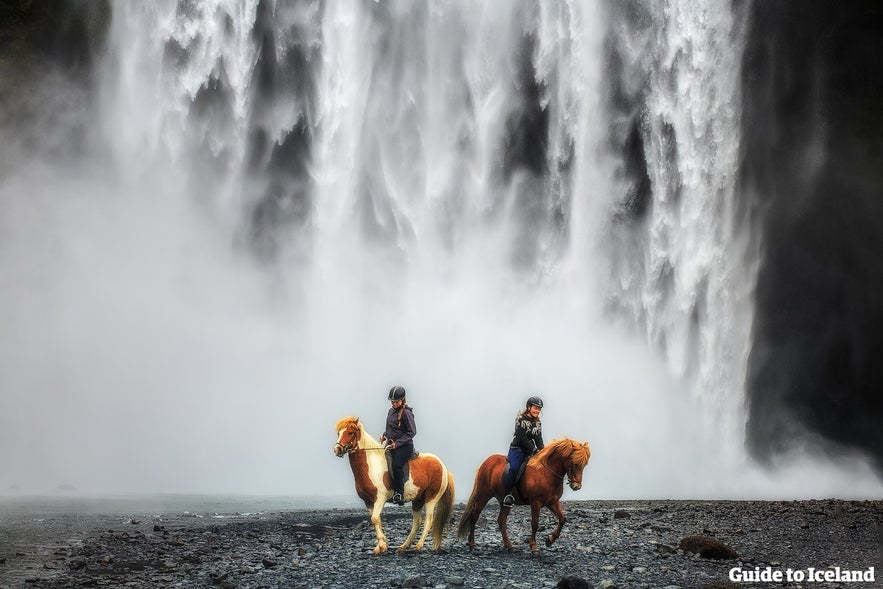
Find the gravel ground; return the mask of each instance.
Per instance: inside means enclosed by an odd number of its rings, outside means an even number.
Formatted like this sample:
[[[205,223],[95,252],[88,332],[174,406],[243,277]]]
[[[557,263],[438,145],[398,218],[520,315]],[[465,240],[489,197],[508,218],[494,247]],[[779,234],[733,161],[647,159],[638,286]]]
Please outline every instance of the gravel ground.
[[[403,587],[517,589],[550,587],[718,589],[740,587],[849,587],[862,588],[883,587],[883,501],[573,501],[563,504],[569,520],[558,543],[531,555],[527,545],[529,507],[515,507],[510,518],[510,533],[516,550],[503,550],[496,526],[496,505],[492,502],[477,525],[475,551],[455,539],[455,526],[463,504],[455,508],[455,520],[441,551],[372,554],[374,535],[365,510],[353,508],[279,511],[254,514],[181,514],[126,517],[104,514],[50,514],[40,517],[0,513],[0,589],[97,587],[258,589]],[[738,555],[728,559],[707,558],[681,548],[682,538],[698,535],[713,538],[732,548]],[[410,525],[410,508],[389,506],[384,510],[384,527],[392,547],[403,541]],[[784,581],[730,581],[731,568],[752,573],[782,574]],[[837,574],[837,568],[868,575],[873,566],[874,581],[823,579]],[[818,576],[818,580],[784,580],[789,571]],[[539,530],[551,531],[556,520],[544,511]]]

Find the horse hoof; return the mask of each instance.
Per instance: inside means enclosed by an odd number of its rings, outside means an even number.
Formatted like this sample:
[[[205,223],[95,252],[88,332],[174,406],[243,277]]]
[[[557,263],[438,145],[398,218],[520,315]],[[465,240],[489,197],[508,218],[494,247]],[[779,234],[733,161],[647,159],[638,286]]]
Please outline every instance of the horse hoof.
[[[546,547],[551,547],[554,541],[554,538],[550,535],[545,539],[545,543]]]

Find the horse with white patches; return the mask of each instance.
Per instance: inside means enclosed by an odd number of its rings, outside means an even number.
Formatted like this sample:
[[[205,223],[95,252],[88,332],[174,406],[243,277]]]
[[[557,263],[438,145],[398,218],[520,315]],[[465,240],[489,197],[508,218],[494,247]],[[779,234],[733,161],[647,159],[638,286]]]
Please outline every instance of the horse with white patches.
[[[385,504],[392,496],[394,492],[391,474],[388,469],[384,446],[368,434],[358,418],[344,417],[336,425],[338,438],[334,448],[335,455],[341,457],[347,454],[353,472],[356,492],[371,513],[371,522],[374,526],[378,542],[373,551],[377,554],[387,551],[387,540],[382,528],[381,513]],[[421,551],[429,531],[432,530],[433,550],[439,550],[453,512],[454,496],[454,477],[436,455],[421,452],[418,457],[409,462],[409,475],[404,487],[404,501],[412,503],[412,527],[409,535],[397,551],[401,552],[410,547],[423,520],[423,512],[425,507],[426,519],[422,533],[414,548]]]

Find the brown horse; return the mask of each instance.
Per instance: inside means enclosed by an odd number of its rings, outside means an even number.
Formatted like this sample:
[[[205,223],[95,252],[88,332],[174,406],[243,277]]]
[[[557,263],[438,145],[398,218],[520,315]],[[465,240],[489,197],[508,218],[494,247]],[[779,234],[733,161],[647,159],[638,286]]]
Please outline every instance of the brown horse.
[[[557,529],[545,539],[548,547],[559,537],[566,520],[560,501],[566,478],[571,489],[578,490],[582,485],[582,473],[591,455],[588,443],[581,444],[566,437],[551,443],[530,459],[521,478],[516,487],[518,504],[529,504],[531,508],[531,532],[529,543],[531,551],[537,551],[536,536],[541,508],[545,506],[559,519]],[[513,547],[508,537],[507,524],[510,508],[502,505],[505,490],[503,484],[503,474],[507,466],[507,458],[502,455],[492,455],[485,460],[478,470],[472,493],[467,503],[458,527],[458,538],[468,540],[470,548],[475,546],[474,535],[475,525],[482,511],[491,497],[496,497],[502,506],[497,519],[505,547],[511,551]]]
[[[371,513],[371,522],[374,526],[378,542],[373,551],[377,554],[387,551],[387,540],[383,532],[380,515],[385,504],[393,494],[392,478],[388,470],[384,446],[368,434],[357,418],[345,417],[336,423],[338,438],[333,451],[339,458],[347,454],[354,475],[356,492]],[[454,495],[454,477],[438,457],[432,454],[421,452],[418,457],[409,462],[409,476],[404,486],[404,500],[412,503],[412,527],[409,535],[397,551],[402,552],[411,545],[423,518],[422,511],[425,507],[426,521],[415,549],[422,550],[428,531],[432,529],[433,549],[439,550],[453,511]]]

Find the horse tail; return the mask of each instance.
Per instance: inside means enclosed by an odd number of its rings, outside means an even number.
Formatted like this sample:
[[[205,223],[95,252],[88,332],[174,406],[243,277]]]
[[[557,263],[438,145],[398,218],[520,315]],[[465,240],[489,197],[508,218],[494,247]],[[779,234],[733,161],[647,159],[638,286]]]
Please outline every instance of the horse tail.
[[[433,545],[434,551],[441,547],[442,541],[452,516],[453,510],[455,490],[454,489],[454,475],[449,471],[447,471],[447,486],[445,491],[435,510],[432,529]]]
[[[472,514],[476,502],[478,489],[477,479],[472,492],[466,504],[458,526],[457,533],[459,540],[466,540],[473,529],[474,525],[472,521]]]

